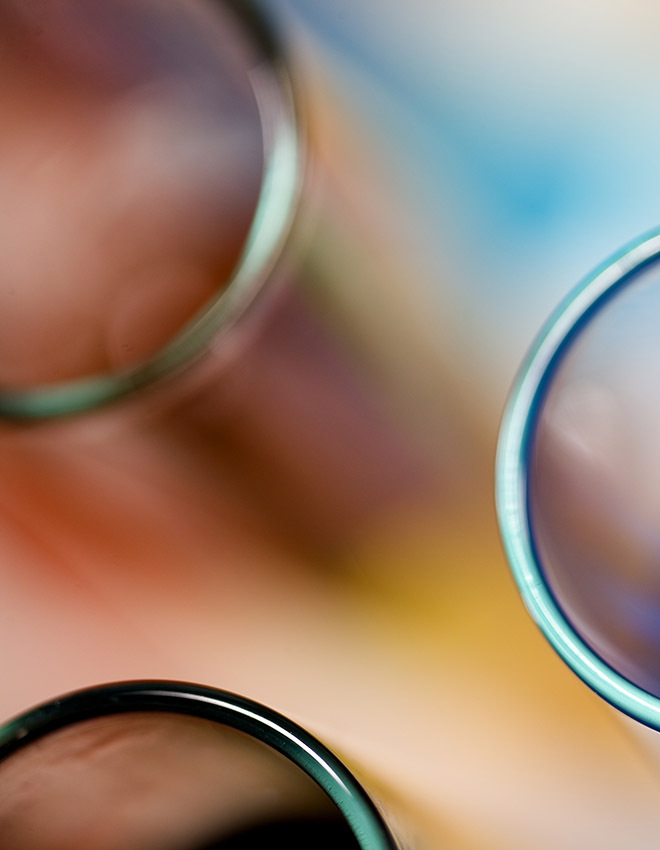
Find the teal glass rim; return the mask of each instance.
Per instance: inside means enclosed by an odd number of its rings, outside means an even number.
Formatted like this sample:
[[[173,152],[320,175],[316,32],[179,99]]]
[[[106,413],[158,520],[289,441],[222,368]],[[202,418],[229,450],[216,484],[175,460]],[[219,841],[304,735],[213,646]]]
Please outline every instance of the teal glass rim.
[[[123,397],[181,369],[232,328],[259,293],[271,275],[290,238],[300,199],[305,168],[305,134],[299,105],[282,42],[269,17],[251,0],[206,0],[210,6],[229,12],[246,32],[259,54],[259,62],[249,75],[259,112],[264,150],[264,168],[255,211],[241,254],[225,286],[157,352],[144,362],[120,371],[24,388],[0,387],[0,416],[25,420],[59,417],[92,409]]]
[[[656,229],[628,245],[598,268],[572,291],[553,313],[536,340],[516,380],[505,410],[498,444],[496,466],[496,503],[501,534],[509,563],[527,609],[553,647],[578,677],[614,707],[634,719],[656,730],[660,730],[660,698],[648,693],[621,675],[588,646],[566,616],[549,586],[534,542],[530,520],[529,489],[530,457],[544,401],[553,378],[565,354],[578,334],[608,302],[644,268],[660,259],[660,229]]]
[[[103,685],[75,692],[38,707],[0,727],[0,761],[32,743],[59,729],[94,718],[125,713],[158,712],[191,716],[215,722],[242,732],[279,752],[304,771],[336,804],[352,830],[361,850],[397,850],[398,845],[371,799],[347,767],[326,747],[309,733],[287,718],[256,702],[229,692],[181,682],[143,681]]]

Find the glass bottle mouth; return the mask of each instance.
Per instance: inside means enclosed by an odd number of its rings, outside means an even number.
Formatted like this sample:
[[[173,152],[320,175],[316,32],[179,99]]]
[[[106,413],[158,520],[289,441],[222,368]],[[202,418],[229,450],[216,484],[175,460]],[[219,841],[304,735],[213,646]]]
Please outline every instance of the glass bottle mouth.
[[[516,380],[505,410],[499,439],[496,464],[496,500],[500,529],[508,560],[527,609],[553,647],[579,678],[612,705],[627,715],[650,727],[660,730],[660,699],[619,672],[614,664],[605,660],[607,653],[595,649],[592,641],[585,640],[585,632],[575,625],[576,617],[568,614],[566,602],[551,584],[532,516],[535,496],[530,482],[534,474],[535,448],[544,409],[559,371],[576,348],[576,343],[596,318],[599,322],[605,308],[632,283],[639,281],[647,271],[653,271],[660,256],[660,230],[650,233],[626,247],[597,269],[560,304],[539,335]]]
[[[219,340],[235,325],[269,279],[288,240],[300,197],[304,165],[303,133],[296,98],[280,41],[268,20],[249,0],[208,0],[209,7],[232,17],[245,33],[256,59],[248,75],[261,127],[263,163],[256,205],[239,257],[221,290],[216,292],[162,345],[144,359],[130,366],[52,382],[34,382],[27,386],[0,385],[0,416],[22,419],[35,419],[62,416],[94,408],[147,386],[188,364],[211,344]]]
[[[267,749],[285,757],[284,763],[291,763],[324,792],[346,822],[358,846],[363,850],[395,850],[398,846],[368,795],[347,767],[319,741],[299,726],[281,715],[255,702],[228,692],[184,683],[147,681],[106,685],[76,692],[38,707],[0,727],[0,765],[39,741],[39,753],[43,755],[46,736],[71,730],[72,725],[121,716],[176,716],[211,721],[211,725],[238,732]],[[100,739],[101,750],[117,737],[116,730],[104,730]]]

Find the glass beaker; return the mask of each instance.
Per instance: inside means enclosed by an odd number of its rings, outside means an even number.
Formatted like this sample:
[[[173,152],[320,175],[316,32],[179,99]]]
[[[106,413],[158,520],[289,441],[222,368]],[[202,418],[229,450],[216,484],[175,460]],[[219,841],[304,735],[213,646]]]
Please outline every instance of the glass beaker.
[[[79,691],[39,707],[0,728],[0,828],[6,850],[116,850],[129,846],[135,850],[238,850],[265,846],[355,848],[361,850],[394,850],[398,846],[372,801],[347,767],[318,740],[286,718],[248,699],[210,688],[170,682],[132,682]]]
[[[311,207],[306,134],[285,51],[268,12],[241,0],[104,1],[93,5],[70,2],[46,5],[31,1],[1,10],[0,33],[12,47],[3,56],[3,164],[8,180],[0,211],[0,446],[13,454],[16,441],[33,453],[57,446],[96,455],[101,464],[127,466],[130,451],[120,443],[131,428],[153,446],[165,444],[161,457],[181,460],[176,474],[210,482],[229,478],[277,535],[330,548],[383,509],[428,485],[428,474],[411,438],[401,430],[384,394],[371,381],[369,366],[301,283]],[[35,425],[26,437],[25,422]]]
[[[556,650],[584,682],[623,713],[655,729],[660,729],[660,453],[660,346],[657,327],[660,316],[660,234],[655,232],[629,246],[598,269],[561,304],[540,335],[516,383],[503,422],[497,460],[497,500],[500,525],[509,561],[528,610]]]
[[[0,23],[11,48],[3,58],[8,70],[3,108],[8,191],[4,200],[1,341],[0,414],[26,419],[63,415],[96,407],[175,372],[230,329],[270,277],[288,237],[300,193],[304,160],[297,108],[281,47],[266,18],[248,1],[147,3],[106,0],[93,6],[68,2],[50,8],[30,2],[5,9]]]

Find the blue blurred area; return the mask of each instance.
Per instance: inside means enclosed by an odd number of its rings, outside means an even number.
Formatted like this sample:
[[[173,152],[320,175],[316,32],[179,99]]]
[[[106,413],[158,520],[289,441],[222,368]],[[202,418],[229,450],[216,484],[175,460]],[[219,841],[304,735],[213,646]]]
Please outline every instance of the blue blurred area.
[[[574,21],[566,8],[557,7],[556,16],[564,15],[565,43],[543,47],[543,30],[554,11],[517,13],[515,2],[505,9],[501,28],[490,35],[459,20],[451,7],[413,0],[404,6],[367,0],[327,3],[285,0],[281,8],[305,28],[332,71],[332,78],[359,113],[380,154],[387,156],[396,178],[408,185],[408,215],[411,209],[430,256],[458,271],[455,288],[466,303],[465,334],[473,333],[470,310],[485,315],[492,334],[491,345],[510,347],[509,364],[516,360],[546,314],[570,287],[621,245],[660,222],[660,110],[648,109],[660,80],[660,60],[646,67],[634,52],[635,30],[628,42],[623,36],[615,60],[610,50],[617,45],[617,20],[611,2],[594,14],[583,2]],[[583,49],[584,31],[597,33]]]

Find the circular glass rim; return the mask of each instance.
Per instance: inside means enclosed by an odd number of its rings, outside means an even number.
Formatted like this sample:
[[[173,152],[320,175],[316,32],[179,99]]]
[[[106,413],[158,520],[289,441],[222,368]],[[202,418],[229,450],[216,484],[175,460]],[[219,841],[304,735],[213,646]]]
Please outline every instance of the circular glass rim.
[[[264,149],[264,169],[254,215],[240,256],[225,286],[214,296],[163,346],[144,362],[115,373],[104,373],[26,388],[0,388],[0,416],[21,419],[53,418],[91,409],[117,399],[146,386],[184,366],[202,352],[208,344],[230,329],[264,286],[284,248],[290,234],[300,198],[303,179],[305,156],[301,115],[282,45],[268,17],[260,12],[253,0],[207,0],[211,6],[224,8],[233,14],[254,40],[264,59],[253,71],[251,81],[260,117]]]
[[[39,706],[0,726],[0,762],[31,743],[59,729],[94,718],[125,713],[159,712],[192,716],[216,722],[244,733],[282,754],[305,772],[331,798],[345,818],[362,850],[398,850],[398,845],[371,799],[349,769],[324,745],[304,729],[282,715],[256,702],[226,691],[180,682],[154,681],[139,681],[103,685],[77,691]]]
[[[542,330],[522,366],[506,405],[497,448],[496,471],[496,504],[501,535],[508,560],[527,609],[552,646],[580,679],[614,707],[636,720],[656,730],[660,730],[660,700],[621,675],[589,647],[567,618],[549,586],[534,542],[531,525],[528,483],[531,452],[544,401],[553,378],[565,354],[580,331],[643,268],[660,258],[660,227],[630,243],[598,268],[575,288],[558,306]]]

